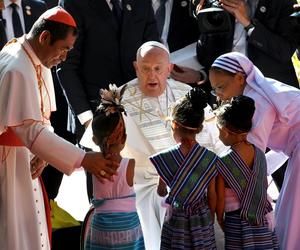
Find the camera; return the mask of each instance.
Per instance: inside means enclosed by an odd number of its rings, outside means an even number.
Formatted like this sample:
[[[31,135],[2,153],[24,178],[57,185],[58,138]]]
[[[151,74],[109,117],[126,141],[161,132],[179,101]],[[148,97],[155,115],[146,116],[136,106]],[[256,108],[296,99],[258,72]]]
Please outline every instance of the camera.
[[[199,63],[207,70],[208,70],[215,59],[222,54],[231,51],[232,47],[233,33],[234,25],[233,18],[234,18],[231,14],[224,10],[220,4],[218,0],[205,0],[204,6],[205,7],[198,12],[194,14],[198,21],[198,26],[200,34],[197,44],[196,50]]]
[[[198,25],[199,29],[202,34],[223,33],[223,32],[227,33],[232,31],[232,24],[230,16],[230,14],[222,8],[218,1],[214,0],[209,0],[205,2],[205,7],[202,9],[197,13],[196,12],[196,17],[198,21]]]

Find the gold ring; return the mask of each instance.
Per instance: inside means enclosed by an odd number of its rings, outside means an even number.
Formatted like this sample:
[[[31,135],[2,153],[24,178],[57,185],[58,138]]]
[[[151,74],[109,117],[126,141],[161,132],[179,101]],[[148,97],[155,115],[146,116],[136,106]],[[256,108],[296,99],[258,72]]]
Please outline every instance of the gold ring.
[[[103,170],[101,170],[100,173],[101,176],[105,176],[106,172]]]

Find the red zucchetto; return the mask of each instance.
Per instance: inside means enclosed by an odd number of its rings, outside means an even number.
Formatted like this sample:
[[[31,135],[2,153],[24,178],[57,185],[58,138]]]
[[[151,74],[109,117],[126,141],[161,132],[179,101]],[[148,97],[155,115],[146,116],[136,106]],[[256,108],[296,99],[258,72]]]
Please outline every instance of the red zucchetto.
[[[56,6],[56,7],[50,9],[43,13],[40,17],[40,18],[44,18],[43,19],[57,22],[65,24],[76,28],[76,23],[72,16],[65,10],[61,7],[60,6]]]

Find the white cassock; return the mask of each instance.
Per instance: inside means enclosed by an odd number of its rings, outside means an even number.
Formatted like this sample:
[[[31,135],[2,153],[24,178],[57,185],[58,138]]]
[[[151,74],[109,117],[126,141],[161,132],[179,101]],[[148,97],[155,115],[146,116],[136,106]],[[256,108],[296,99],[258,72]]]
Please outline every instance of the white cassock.
[[[127,138],[126,145],[121,154],[127,157],[134,158],[136,162],[135,173],[135,189],[137,196],[137,207],[143,231],[146,249],[149,250],[156,250],[160,249],[161,230],[164,220],[165,210],[162,206],[162,198],[157,195],[157,186],[159,177],[154,167],[148,158],[153,154],[170,147],[176,144],[172,136],[170,124],[163,119],[170,115],[171,107],[175,101],[184,96],[191,88],[187,85],[168,78],[166,91],[159,97],[146,97],[140,90],[137,78],[128,83],[122,101],[128,116],[124,116],[126,126]],[[210,121],[204,122],[204,127],[197,137],[198,142],[203,146],[217,153],[223,152],[226,148],[218,138],[219,132],[212,118],[214,116],[209,106],[205,110],[205,118]],[[81,144],[87,147],[97,150],[98,147],[93,146],[91,129],[88,129],[83,137]]]
[[[50,70],[43,66],[23,36],[5,47],[0,54],[0,160],[0,248],[8,250],[39,250],[43,249],[50,250],[50,244],[48,234],[44,203],[41,187],[38,179],[32,181],[30,169],[30,159],[35,155],[48,162],[59,170],[69,175],[75,168],[79,167],[85,153],[81,150],[52,133],[52,128],[49,121],[50,113],[56,109],[52,78]],[[11,141],[4,138],[9,134],[15,136],[22,143],[18,146]],[[35,66],[40,68],[43,81],[39,91],[37,73]]]

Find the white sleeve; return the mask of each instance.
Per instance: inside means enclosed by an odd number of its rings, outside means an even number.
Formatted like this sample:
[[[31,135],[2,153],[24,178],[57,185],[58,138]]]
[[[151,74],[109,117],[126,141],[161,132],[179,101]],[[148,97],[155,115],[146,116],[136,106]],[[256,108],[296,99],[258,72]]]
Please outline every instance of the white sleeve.
[[[92,119],[93,119],[93,114],[91,110],[87,110],[89,111],[86,111],[77,115],[77,117],[79,120],[81,124],[82,125],[86,124],[84,123],[86,122]]]
[[[214,120],[210,121],[204,121],[203,124],[203,128],[201,132],[197,135],[197,140],[200,145],[212,151],[216,154],[219,155],[221,154],[228,149],[222,142],[219,138],[219,131]]]
[[[203,128],[197,136],[196,138],[199,144],[204,147],[212,151],[216,154],[219,155],[221,154],[228,149],[221,141],[219,138],[219,131],[216,125],[216,120],[211,108],[208,104],[207,107],[204,109],[205,113],[205,120],[203,123]]]
[[[85,155],[85,152],[74,145],[61,138],[53,133],[44,125],[40,122],[38,122],[31,120],[27,120],[29,121],[24,121],[23,125],[14,127],[10,127],[29,150],[35,155],[39,157],[52,165],[60,171],[68,175],[69,175],[73,172],[75,168],[79,167]]]

